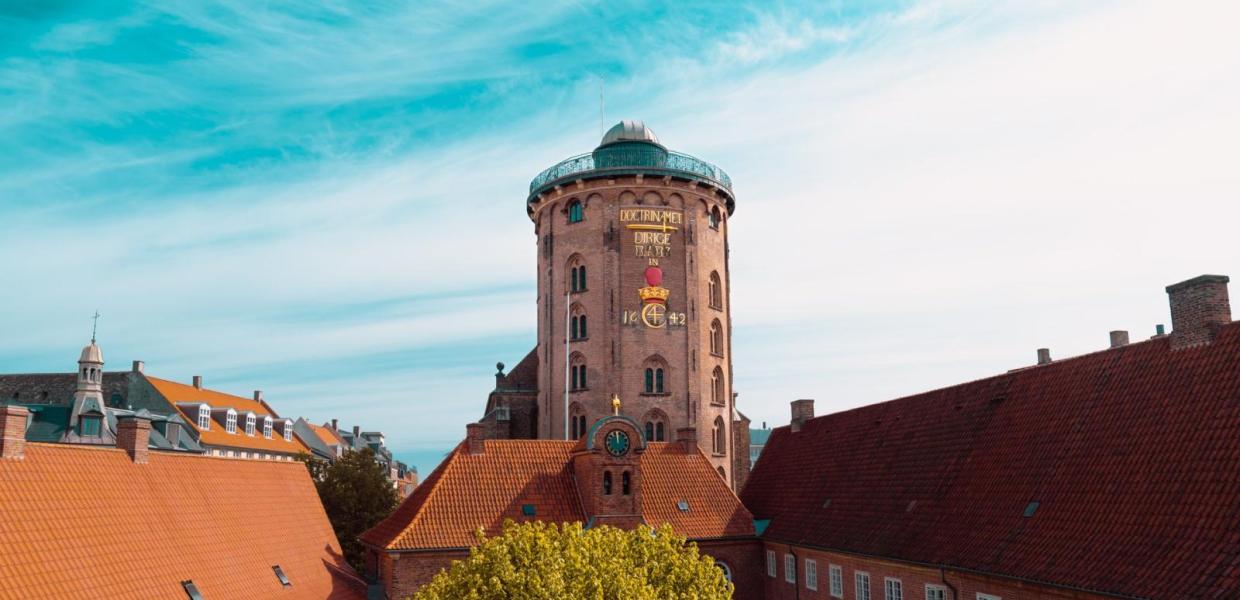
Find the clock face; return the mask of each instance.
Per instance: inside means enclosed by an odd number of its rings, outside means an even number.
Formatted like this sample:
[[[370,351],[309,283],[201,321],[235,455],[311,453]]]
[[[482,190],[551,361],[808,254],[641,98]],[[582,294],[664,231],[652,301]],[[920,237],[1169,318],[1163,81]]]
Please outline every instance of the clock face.
[[[605,448],[612,456],[622,456],[627,453],[630,447],[630,443],[629,436],[624,432],[620,430],[613,430],[606,435],[605,440]]]

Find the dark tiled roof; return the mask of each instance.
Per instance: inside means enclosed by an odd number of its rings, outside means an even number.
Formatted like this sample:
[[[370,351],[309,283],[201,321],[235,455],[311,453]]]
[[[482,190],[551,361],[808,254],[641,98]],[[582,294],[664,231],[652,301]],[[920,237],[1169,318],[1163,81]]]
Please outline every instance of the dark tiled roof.
[[[0,374],[0,400],[23,404],[38,403],[71,404],[76,386],[76,372],[62,373],[12,374]],[[126,371],[104,372],[102,383],[104,401],[111,404],[113,395],[118,395],[122,398],[127,398],[130,372]]]
[[[475,544],[474,531],[480,527],[489,535],[498,534],[504,521],[590,522],[581,505],[571,463],[572,450],[581,442],[550,440],[486,440],[484,453],[469,454],[461,443],[393,514],[360,537],[368,545],[394,550],[467,547]],[[688,454],[667,443],[650,443],[641,455],[643,519],[652,527],[668,522],[678,534],[694,539],[753,535],[752,517],[700,452]],[[535,505],[536,518],[523,515],[522,508],[526,503]],[[688,512],[679,511],[675,505],[683,499],[691,505]]]
[[[1064,586],[1128,596],[1156,598],[1240,598],[1240,323],[1224,326],[1214,344],[1172,351],[1165,337],[810,420],[799,433],[782,426],[773,432],[742,495],[757,518],[769,518],[768,539],[918,562],[959,567]]]

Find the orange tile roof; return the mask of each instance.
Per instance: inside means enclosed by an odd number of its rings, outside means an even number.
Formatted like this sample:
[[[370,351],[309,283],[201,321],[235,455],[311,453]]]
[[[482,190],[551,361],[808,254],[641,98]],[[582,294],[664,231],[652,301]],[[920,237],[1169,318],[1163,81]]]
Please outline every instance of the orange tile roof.
[[[179,403],[207,404],[213,408],[233,408],[240,415],[251,411],[259,417],[270,415],[275,419],[279,416],[258,401],[207,389],[199,389],[192,386],[153,377],[145,376],[152,386],[178,410],[189,425],[197,431],[203,444],[289,454],[308,453],[308,449],[294,435],[291,441],[287,441],[276,431],[269,440],[262,435],[261,418],[254,436],[246,435],[243,422],[239,419],[237,433],[230,433],[216,421],[209,430],[198,429],[196,414],[189,414]]]
[[[339,445],[343,444],[343,440],[334,432],[330,428],[313,424],[314,423],[307,422],[307,424],[320,440],[328,446]]]
[[[485,452],[471,455],[460,444],[393,514],[360,537],[366,544],[390,550],[470,547],[474,542],[474,531],[481,526],[488,535],[498,534],[504,521],[588,522],[590,517],[582,507],[570,460],[576,441],[538,440],[485,440]],[[685,454],[672,444],[651,442],[641,456],[643,518],[649,525],[671,524],[677,533],[693,539],[754,535],[752,517],[701,453]],[[522,504],[535,504],[537,514],[533,519],[522,514]],[[680,512],[675,505],[681,500],[689,501],[690,512]]]
[[[340,549],[305,467],[299,463],[236,460],[151,452],[148,464],[134,464],[122,449],[71,445],[27,443],[24,459],[0,461],[0,599],[53,598],[135,599],[187,597],[180,581],[192,580],[206,599],[265,599],[270,598],[363,599],[365,588],[341,556]],[[293,584],[283,589],[271,566],[279,565]]]

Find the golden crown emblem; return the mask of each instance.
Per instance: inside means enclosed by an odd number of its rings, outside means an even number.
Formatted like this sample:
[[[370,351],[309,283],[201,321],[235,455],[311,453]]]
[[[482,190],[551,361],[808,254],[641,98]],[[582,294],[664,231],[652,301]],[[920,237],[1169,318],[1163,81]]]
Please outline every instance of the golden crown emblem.
[[[656,286],[647,286],[639,289],[639,295],[644,303],[665,303],[670,295],[670,291],[668,289]]]

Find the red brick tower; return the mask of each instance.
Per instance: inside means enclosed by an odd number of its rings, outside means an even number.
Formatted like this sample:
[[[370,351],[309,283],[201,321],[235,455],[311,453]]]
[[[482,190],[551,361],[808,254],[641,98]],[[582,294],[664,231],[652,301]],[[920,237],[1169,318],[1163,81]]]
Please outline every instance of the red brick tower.
[[[730,179],[721,169],[693,157],[666,149],[643,123],[625,120],[609,130],[594,152],[568,159],[544,171],[532,181],[526,206],[538,239],[538,322],[536,423],[538,438],[571,439],[586,435],[586,426],[611,413],[614,394],[623,399],[623,415],[632,419],[650,441],[671,441],[677,428],[692,427],[697,431],[698,443],[725,480],[733,482],[733,408],[727,225],[735,207]]]

